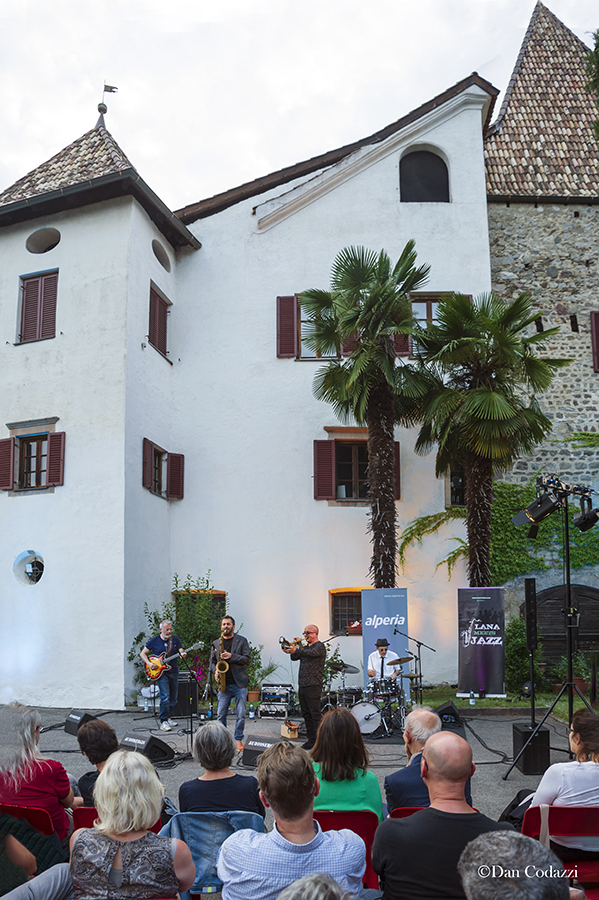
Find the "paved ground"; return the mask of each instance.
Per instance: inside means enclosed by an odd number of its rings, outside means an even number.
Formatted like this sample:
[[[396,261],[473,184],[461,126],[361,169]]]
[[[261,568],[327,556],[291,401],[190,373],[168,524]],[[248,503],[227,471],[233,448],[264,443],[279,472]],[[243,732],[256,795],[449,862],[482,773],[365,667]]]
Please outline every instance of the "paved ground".
[[[534,790],[540,780],[540,775],[524,775],[515,767],[505,782],[502,777],[507,771],[512,755],[512,726],[515,722],[526,725],[530,723],[530,715],[525,713],[519,717],[500,715],[479,715],[477,709],[476,714],[464,719],[467,738],[472,747],[477,770],[472,781],[473,804],[482,812],[496,819],[517,791],[525,787]],[[202,772],[192,758],[185,758],[185,754],[191,749],[190,735],[185,733],[183,723],[169,734],[159,731],[153,715],[145,714],[142,708],[122,712],[88,711],[105,719],[114,727],[120,740],[126,733],[134,732],[141,736],[149,732],[167,742],[176,752],[175,760],[157,769],[170,799],[177,805],[178,789],[181,783],[198,776]],[[71,774],[78,778],[92,767],[79,751],[76,737],[65,732],[62,726],[70,710],[60,709],[41,709],[43,727],[60,726],[43,732],[40,741],[40,751],[46,756],[59,760]],[[371,757],[371,767],[377,776],[382,788],[384,777],[407,763],[400,736],[395,734],[394,738],[368,742],[368,747]],[[567,729],[564,723],[550,717],[547,723],[550,731],[551,762],[567,761]],[[246,735],[281,737],[281,719],[259,719],[246,722]],[[255,774],[255,769],[243,766],[240,753],[233,766],[234,771]],[[194,719],[194,730],[199,724]]]

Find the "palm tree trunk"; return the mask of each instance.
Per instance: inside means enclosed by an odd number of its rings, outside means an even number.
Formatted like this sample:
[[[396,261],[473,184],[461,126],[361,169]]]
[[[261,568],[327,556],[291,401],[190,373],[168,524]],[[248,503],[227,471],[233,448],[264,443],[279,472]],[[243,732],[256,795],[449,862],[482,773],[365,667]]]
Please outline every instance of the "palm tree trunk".
[[[370,574],[375,588],[395,588],[397,565],[397,539],[395,495],[396,483],[394,443],[394,406],[393,395],[386,382],[380,382],[371,389],[366,414],[368,429],[368,474],[370,510],[369,530],[373,547],[370,568]]]
[[[491,515],[493,495],[493,466],[491,460],[481,457],[469,451],[466,456],[464,467],[467,516],[467,531],[469,548],[468,565],[469,582],[471,587],[490,587],[490,557]]]

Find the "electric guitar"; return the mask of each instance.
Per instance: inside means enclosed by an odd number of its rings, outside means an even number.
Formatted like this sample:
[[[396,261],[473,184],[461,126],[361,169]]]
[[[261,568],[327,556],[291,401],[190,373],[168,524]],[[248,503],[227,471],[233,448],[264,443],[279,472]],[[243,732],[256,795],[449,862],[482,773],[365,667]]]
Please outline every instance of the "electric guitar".
[[[157,681],[165,670],[170,670],[171,666],[167,664],[172,660],[180,656],[179,651],[165,659],[165,651],[159,656],[149,656],[149,663],[143,663],[147,677],[152,681]],[[183,651],[184,653],[203,648],[204,644],[201,640]]]

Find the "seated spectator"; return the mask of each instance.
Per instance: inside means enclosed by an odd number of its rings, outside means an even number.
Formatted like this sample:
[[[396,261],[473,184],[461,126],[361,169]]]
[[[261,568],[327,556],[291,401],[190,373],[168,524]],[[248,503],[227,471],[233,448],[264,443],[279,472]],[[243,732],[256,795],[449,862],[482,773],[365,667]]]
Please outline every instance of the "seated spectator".
[[[230,768],[236,751],[236,745],[229,731],[220,722],[211,722],[197,729],[193,741],[193,757],[205,770],[203,775],[182,784],[179,790],[179,807],[181,812],[202,812],[242,810],[260,814],[264,818],[266,811],[260,800],[257,779],[253,776],[233,773]]]
[[[281,892],[276,900],[348,900],[348,896],[336,881],[328,875],[321,873],[307,875],[295,881]]]
[[[587,709],[580,709],[573,714],[569,734],[570,749],[576,757],[575,761],[553,764],[548,768],[530,802],[531,807],[546,804],[560,806],[599,806],[599,717]],[[599,859],[599,836],[560,836],[551,838],[551,849],[562,861],[567,862],[582,859]]]
[[[403,737],[408,763],[405,767],[386,777],[384,783],[387,805],[389,813],[394,809],[400,807],[427,807],[430,801],[427,787],[421,776],[420,769],[421,752],[428,738],[441,730],[442,725],[439,716],[428,706],[415,706],[405,719]],[[472,806],[470,786],[470,778],[466,784],[465,799]]]
[[[319,725],[315,744],[310,753],[314,762],[314,769],[320,781],[320,791],[314,802],[314,810],[372,810],[382,822],[382,801],[379,783],[374,773],[367,771],[369,758],[357,720],[348,709],[340,707],[326,713]]]
[[[282,889],[301,876],[317,872],[328,874],[353,897],[358,897],[365,868],[365,845],[361,838],[349,830],[323,832],[313,817],[313,801],[320,787],[307,751],[283,740],[269,748],[261,755],[258,770],[260,796],[264,805],[272,808],[275,822],[272,832],[261,834],[247,829],[236,832],[225,840],[221,848],[217,865],[218,876],[224,884],[222,895],[224,900],[275,900]]]
[[[59,840],[65,843],[71,826],[65,809],[82,805],[82,799],[74,796],[66,771],[58,761],[43,758],[38,749],[41,727],[41,719],[37,711],[17,703],[0,707],[0,732],[3,738],[0,754],[0,802],[11,805],[36,807],[47,810],[50,815]]]
[[[373,842],[372,857],[374,870],[385,880],[384,900],[464,900],[465,896],[457,871],[457,864],[464,847],[477,836],[487,832],[513,829],[508,823],[498,823],[473,810],[465,800],[464,790],[466,781],[475,771],[471,749],[467,741],[454,733],[446,731],[437,733],[428,738],[421,757],[421,772],[430,796],[430,806],[404,819],[386,819],[378,828]]]
[[[100,719],[95,719],[82,724],[77,732],[77,738],[81,751],[89,760],[96,767],[94,771],[84,774],[78,781],[79,790],[83,799],[83,806],[94,806],[93,793],[94,785],[108,758],[111,754],[119,749],[119,743],[114,729],[107,723]]]
[[[511,830],[482,835],[470,842],[459,857],[458,868],[467,900],[493,900],[500,897],[504,900],[568,900],[570,894],[567,877],[559,875],[563,870],[562,862],[543,844]],[[577,896],[582,897],[582,891],[572,891],[571,900]]]
[[[99,817],[92,829],[77,829],[71,838],[71,877],[75,898],[173,898],[193,885],[195,869],[189,848],[181,841],[157,835],[149,830],[159,817],[162,805],[164,790],[152,765],[146,757],[139,753],[124,750],[113,753],[106,762],[97,780],[94,791],[95,804]]]

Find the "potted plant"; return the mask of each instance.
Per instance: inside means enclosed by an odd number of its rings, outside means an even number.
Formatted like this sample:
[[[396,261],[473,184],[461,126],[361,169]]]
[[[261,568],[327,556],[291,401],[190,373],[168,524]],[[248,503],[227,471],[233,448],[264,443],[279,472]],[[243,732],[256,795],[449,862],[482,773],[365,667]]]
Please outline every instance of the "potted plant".
[[[275,672],[279,667],[271,658],[265,666],[262,665],[261,654],[264,648],[263,645],[255,645],[249,642],[250,658],[248,666],[248,702],[258,702],[260,699],[260,692],[263,682]]]
[[[583,652],[579,650],[573,654],[572,663],[573,681],[582,693],[587,693],[591,676],[590,666]],[[553,668],[552,673],[558,682],[552,686],[554,692],[559,692],[563,683],[567,682],[568,672],[568,667],[567,658],[564,654],[560,659],[559,663]]]

